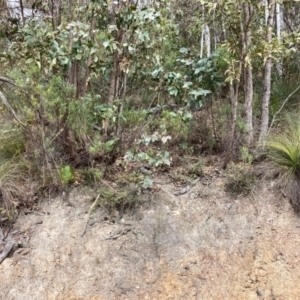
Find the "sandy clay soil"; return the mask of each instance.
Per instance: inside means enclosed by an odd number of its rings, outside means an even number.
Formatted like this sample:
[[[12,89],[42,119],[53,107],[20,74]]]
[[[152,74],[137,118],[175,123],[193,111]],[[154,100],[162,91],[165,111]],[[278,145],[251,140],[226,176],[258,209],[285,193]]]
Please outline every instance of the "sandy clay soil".
[[[218,173],[209,180],[201,180],[186,194],[179,196],[174,195],[176,187],[172,184],[161,184],[169,180],[163,177],[158,179],[160,191],[154,194],[141,195],[141,205],[130,214],[126,214],[120,219],[109,216],[99,208],[90,216],[85,234],[82,236],[87,220],[87,213],[93,202],[89,191],[85,189],[75,189],[71,193],[67,202],[59,197],[41,201],[39,210],[26,214],[22,213],[14,225],[15,237],[21,246],[0,264],[0,300],[85,299],[111,300],[116,299],[188,299],[210,300],[245,299],[295,300],[300,299],[300,220],[293,212],[289,203],[273,186],[271,181],[261,182],[250,196],[233,198],[224,192],[224,177]]]

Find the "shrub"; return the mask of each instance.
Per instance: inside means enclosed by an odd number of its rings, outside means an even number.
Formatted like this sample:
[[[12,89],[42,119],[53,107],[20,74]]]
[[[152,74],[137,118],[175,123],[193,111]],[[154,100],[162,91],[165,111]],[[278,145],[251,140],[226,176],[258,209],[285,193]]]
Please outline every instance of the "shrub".
[[[179,110],[178,112],[167,111],[163,111],[162,117],[159,121],[159,125],[160,129],[162,132],[166,132],[170,135],[172,136],[172,141],[177,144],[178,141],[186,141],[189,130],[189,124],[192,118],[192,115],[188,112],[183,110]]]
[[[269,151],[268,155],[275,169],[280,175],[282,187],[286,190],[287,195],[291,201],[293,206],[296,211],[299,211],[300,207],[300,119],[299,115],[290,114],[285,116],[285,129],[280,133],[275,133],[270,136],[266,144],[266,146]]]
[[[65,166],[60,169],[60,174],[62,182],[67,185],[68,184],[73,183],[75,180],[74,172],[73,171],[69,165]]]

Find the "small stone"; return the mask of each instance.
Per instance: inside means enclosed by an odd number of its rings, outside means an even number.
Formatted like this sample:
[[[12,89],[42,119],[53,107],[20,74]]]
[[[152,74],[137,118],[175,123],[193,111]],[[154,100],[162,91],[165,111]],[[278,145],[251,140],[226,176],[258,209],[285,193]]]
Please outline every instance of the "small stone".
[[[259,274],[261,277],[265,277],[267,273],[265,270],[261,269],[259,270]]]
[[[24,249],[21,253],[21,255],[27,255],[29,253],[29,249],[27,248],[28,249]]]
[[[224,186],[225,183],[224,182],[222,179],[218,179],[215,183],[215,185],[219,187]]]
[[[250,278],[252,282],[256,282],[256,277],[253,273],[252,275],[251,273]]]

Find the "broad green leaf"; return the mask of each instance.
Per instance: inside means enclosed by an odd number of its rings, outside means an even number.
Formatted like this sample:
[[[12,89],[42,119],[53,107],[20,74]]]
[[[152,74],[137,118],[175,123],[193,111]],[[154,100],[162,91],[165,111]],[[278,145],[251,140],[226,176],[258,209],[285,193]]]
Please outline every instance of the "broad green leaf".
[[[81,54],[77,54],[75,57],[76,60],[81,60],[82,59],[82,55]]]
[[[178,89],[174,86],[170,86],[169,88],[168,86],[168,90],[169,94],[176,97],[178,94]]]
[[[185,89],[191,88],[189,87],[191,86],[194,84],[191,82],[184,82],[183,87]]]
[[[187,54],[189,51],[190,50],[184,47],[183,47],[178,51],[181,53]]]

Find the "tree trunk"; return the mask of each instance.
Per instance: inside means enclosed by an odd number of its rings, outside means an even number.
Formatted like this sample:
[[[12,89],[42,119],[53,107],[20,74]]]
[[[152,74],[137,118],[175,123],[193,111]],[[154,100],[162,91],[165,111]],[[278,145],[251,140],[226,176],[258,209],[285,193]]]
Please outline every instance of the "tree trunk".
[[[271,91],[271,77],[272,65],[271,50],[269,50],[268,56],[266,60],[264,71],[263,89],[262,106],[262,112],[260,130],[259,138],[259,142],[263,144],[266,138],[268,130],[269,118],[269,106]],[[274,22],[275,0],[269,0],[268,20],[267,23],[267,43],[271,43],[272,39],[272,30]]]
[[[22,25],[24,26],[25,25],[24,10],[23,5],[23,1],[21,0],[19,0],[21,14],[22,20]]]
[[[211,53],[211,42],[210,29],[208,25],[206,24],[204,27],[204,37],[206,49],[206,57],[209,57]]]
[[[86,66],[85,81],[85,87],[84,92],[88,91],[90,88],[90,66],[92,62],[92,57],[91,54],[88,58]],[[91,40],[94,41],[94,33],[96,20],[94,14],[94,12],[92,17],[90,29]]]
[[[203,53],[204,41],[204,34],[205,28],[204,30],[205,25],[203,25],[202,28],[201,32],[200,47],[200,59],[204,58],[203,57]],[[202,6],[203,11],[202,16],[204,22],[204,7]]]
[[[253,115],[252,111],[253,93],[253,79],[251,59],[249,58],[244,60],[244,94],[245,98],[244,107],[244,119],[246,127],[246,143],[248,147],[249,147],[253,140]],[[252,13],[253,8],[252,8],[251,4],[246,4],[246,2],[243,6],[245,21],[245,29],[243,45],[245,56],[246,57],[250,47],[251,41],[251,33],[250,24],[251,20],[250,20]]]
[[[249,65],[245,67],[245,93],[244,114],[244,119],[246,127],[246,143],[248,147],[250,146],[253,141],[253,111],[252,107],[253,97],[253,77],[251,65]]]
[[[230,132],[229,137],[229,141],[223,166],[224,170],[225,169],[232,158],[233,150],[234,146],[235,134],[237,120],[238,104],[239,84],[239,78],[237,82],[234,87],[233,83],[230,83],[229,90],[231,103],[232,113],[232,118]],[[242,62],[240,62],[240,71],[242,67]]]
[[[278,42],[279,43],[281,43],[281,13],[280,4],[278,3],[276,3],[276,34]],[[281,77],[283,72],[282,69],[282,61],[280,60],[278,60],[276,64],[276,69],[279,76],[280,77]]]
[[[56,29],[59,25],[60,27],[61,21],[61,0],[57,0],[56,3]]]

